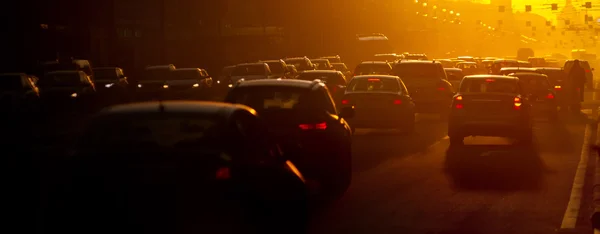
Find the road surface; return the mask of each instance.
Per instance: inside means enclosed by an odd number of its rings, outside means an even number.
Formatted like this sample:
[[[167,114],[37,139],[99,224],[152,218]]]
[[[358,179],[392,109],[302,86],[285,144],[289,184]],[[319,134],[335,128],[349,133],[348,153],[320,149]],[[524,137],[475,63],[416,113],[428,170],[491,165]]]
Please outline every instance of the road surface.
[[[534,125],[535,146],[529,149],[512,145],[508,139],[489,137],[466,138],[464,147],[450,148],[446,132],[447,124],[434,116],[419,116],[417,134],[412,136],[403,136],[393,132],[368,129],[359,129],[354,140],[354,175],[351,187],[343,198],[320,212],[315,216],[311,225],[311,233],[420,233],[468,234],[473,233],[497,234],[504,233],[545,233],[574,230],[591,232],[588,221],[591,189],[589,176],[594,168],[587,170],[583,196],[579,203],[580,210],[570,210],[579,218],[574,227],[561,229],[574,182],[574,178],[582,155],[582,145],[595,136],[595,130],[589,129],[586,137],[586,126],[590,122],[591,110],[584,110],[586,116],[561,116],[561,123],[554,123],[539,118]]]

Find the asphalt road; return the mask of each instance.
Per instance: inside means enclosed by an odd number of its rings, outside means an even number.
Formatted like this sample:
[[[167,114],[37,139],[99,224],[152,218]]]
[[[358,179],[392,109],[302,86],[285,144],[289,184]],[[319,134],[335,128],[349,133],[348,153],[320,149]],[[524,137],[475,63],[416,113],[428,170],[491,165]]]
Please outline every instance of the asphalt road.
[[[559,230],[570,198],[575,174],[580,159],[586,125],[589,121],[586,115],[572,116],[561,116],[561,123],[552,123],[543,119],[537,120],[534,126],[535,146],[528,148],[513,146],[509,140],[503,138],[485,137],[466,138],[464,147],[450,148],[446,133],[447,124],[434,116],[419,116],[417,134],[410,136],[405,136],[385,130],[359,129],[353,141],[354,172],[352,185],[343,198],[315,216],[311,228],[311,233],[427,233],[462,234],[483,233],[487,234],[504,233],[550,233]],[[584,201],[581,206],[577,228],[591,231],[586,222],[589,204]],[[591,180],[587,180],[583,200],[590,200]]]

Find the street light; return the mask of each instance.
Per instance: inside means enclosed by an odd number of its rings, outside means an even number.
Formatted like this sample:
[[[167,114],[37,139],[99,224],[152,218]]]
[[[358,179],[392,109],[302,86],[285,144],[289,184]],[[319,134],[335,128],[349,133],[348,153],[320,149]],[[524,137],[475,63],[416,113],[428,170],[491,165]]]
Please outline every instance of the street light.
[[[459,14],[457,11],[456,16],[460,16],[460,12]]]
[[[428,4],[426,3],[421,4],[424,6],[422,7],[427,7]]]
[[[442,9],[442,12],[446,12],[447,10],[446,9]]]
[[[450,14],[453,15],[454,13],[454,11],[450,11]]]

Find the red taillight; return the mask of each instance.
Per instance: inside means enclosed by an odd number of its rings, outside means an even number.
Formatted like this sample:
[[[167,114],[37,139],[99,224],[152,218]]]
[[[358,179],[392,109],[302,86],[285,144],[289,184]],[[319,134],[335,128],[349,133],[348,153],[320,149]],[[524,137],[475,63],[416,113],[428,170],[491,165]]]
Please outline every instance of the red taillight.
[[[591,72],[591,70],[585,70],[586,74],[587,73]]]
[[[340,102],[344,105],[348,105],[349,104],[349,100],[345,100],[345,99]]]
[[[550,93],[548,93],[546,97],[548,99],[554,99],[555,98],[554,94]]]
[[[401,105],[402,103],[402,101],[398,99],[396,100],[395,100],[392,102],[396,105]]]
[[[223,180],[229,179],[231,177],[230,170],[228,167],[220,167],[216,172],[216,179]]]
[[[463,109],[464,107],[462,103],[461,103],[463,99],[463,97],[461,96],[456,96],[454,99],[456,104],[455,105],[454,107],[457,109]]]
[[[438,87],[437,90],[442,91],[446,90],[446,88],[444,87]]]
[[[516,97],[514,99],[514,109],[516,110],[520,110],[521,106],[522,106],[521,99],[522,98]]]
[[[327,127],[327,125],[324,121],[323,123],[313,124],[300,124],[299,127],[300,129],[305,130],[314,130],[312,129],[321,130],[325,130]]]
[[[456,104],[455,107],[457,109],[463,109],[464,108],[463,104]]]
[[[338,89],[338,88],[339,87],[333,86],[331,90],[332,90],[333,93],[336,93]]]
[[[463,99],[463,97],[461,96],[457,96],[456,95],[455,100],[460,101],[464,100]]]

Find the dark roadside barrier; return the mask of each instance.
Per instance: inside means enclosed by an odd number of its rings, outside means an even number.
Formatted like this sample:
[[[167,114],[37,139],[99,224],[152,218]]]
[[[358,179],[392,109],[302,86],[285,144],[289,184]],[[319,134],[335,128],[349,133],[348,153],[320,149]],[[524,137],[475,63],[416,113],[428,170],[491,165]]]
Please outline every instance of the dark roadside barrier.
[[[600,132],[600,128],[598,128],[598,124],[600,121],[600,117],[596,117],[596,123],[594,124],[597,132],[595,142],[595,144],[591,146],[592,150],[592,153],[596,155],[595,159],[595,172],[593,184],[593,207],[594,209],[591,218],[592,227],[596,230],[600,230],[600,167],[600,135],[598,135]],[[600,108],[597,110],[600,111]]]

